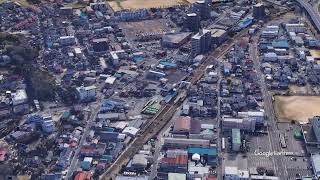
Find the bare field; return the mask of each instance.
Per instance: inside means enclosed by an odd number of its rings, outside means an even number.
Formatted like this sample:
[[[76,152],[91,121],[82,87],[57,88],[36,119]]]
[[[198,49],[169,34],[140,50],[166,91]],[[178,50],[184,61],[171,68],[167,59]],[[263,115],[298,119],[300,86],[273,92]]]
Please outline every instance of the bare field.
[[[119,24],[120,27],[124,30],[124,34],[130,39],[134,39],[136,35],[136,34],[145,33],[152,33],[163,32],[167,32],[171,29],[169,28],[168,28],[166,24],[169,23],[168,20],[164,19],[158,19],[156,20],[148,20],[136,22],[124,22]]]
[[[129,10],[133,10],[142,9],[147,8],[145,9],[154,8],[166,8],[179,5],[185,5],[190,4],[196,2],[196,0],[112,0],[107,2],[109,3],[109,4],[114,11]]]
[[[274,106],[277,117],[279,122],[287,122],[293,120],[297,121],[301,123],[307,123],[309,118],[314,117],[312,116],[320,115],[320,96],[275,96],[274,99]]]

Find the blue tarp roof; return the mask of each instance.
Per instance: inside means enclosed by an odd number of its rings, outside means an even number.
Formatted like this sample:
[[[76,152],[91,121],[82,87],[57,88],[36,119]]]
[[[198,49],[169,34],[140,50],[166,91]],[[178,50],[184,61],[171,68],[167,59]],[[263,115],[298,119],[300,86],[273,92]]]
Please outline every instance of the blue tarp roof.
[[[253,22],[253,18],[250,17],[243,20],[243,21],[239,23],[239,27],[241,28],[245,28],[252,24]]]
[[[284,48],[288,49],[289,48],[289,44],[287,40],[276,40],[272,42],[272,46],[276,48]]]
[[[217,148],[213,147],[214,148],[188,148],[188,153],[192,154],[207,155],[217,156],[218,153]]]

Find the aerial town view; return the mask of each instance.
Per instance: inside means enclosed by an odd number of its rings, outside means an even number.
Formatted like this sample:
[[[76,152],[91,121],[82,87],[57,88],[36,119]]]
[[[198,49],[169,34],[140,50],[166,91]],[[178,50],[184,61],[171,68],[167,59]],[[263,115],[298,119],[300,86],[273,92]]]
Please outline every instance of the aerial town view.
[[[320,0],[0,0],[0,180],[320,180]]]

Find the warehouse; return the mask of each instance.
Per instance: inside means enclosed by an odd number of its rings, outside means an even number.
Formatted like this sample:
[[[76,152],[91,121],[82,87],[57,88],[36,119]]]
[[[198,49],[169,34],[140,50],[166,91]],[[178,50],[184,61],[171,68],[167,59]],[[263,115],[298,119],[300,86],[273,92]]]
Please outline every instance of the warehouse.
[[[213,166],[217,165],[218,149],[215,147],[211,147],[209,148],[188,148],[188,151],[189,157],[193,156],[194,154],[198,154],[206,163],[207,164]]]
[[[164,138],[164,145],[165,147],[180,148],[195,147],[199,147],[208,148],[210,145],[210,141],[208,140],[196,139],[192,139],[174,138]]]

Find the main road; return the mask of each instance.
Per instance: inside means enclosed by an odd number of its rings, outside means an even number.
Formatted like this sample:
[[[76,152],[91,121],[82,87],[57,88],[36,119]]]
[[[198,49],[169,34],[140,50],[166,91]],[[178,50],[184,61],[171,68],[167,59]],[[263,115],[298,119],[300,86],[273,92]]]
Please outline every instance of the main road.
[[[309,5],[308,1],[304,0],[295,0],[300,6],[304,8],[309,15],[316,28],[319,33],[320,31],[320,15],[318,11],[310,4]]]
[[[259,33],[252,39],[253,41],[249,47],[249,53],[254,63],[254,66],[256,70],[258,79],[261,89],[264,102],[264,108],[265,114],[268,119],[268,134],[271,148],[273,152],[281,152],[282,150],[280,146],[279,139],[279,133],[280,135],[277,125],[277,121],[274,110],[272,96],[268,90],[265,80],[264,75],[260,69],[261,65],[261,63],[259,59],[259,56],[257,46],[258,48]],[[286,168],[285,163],[282,163],[282,158],[284,157],[278,156],[276,157],[271,157],[274,165],[276,174],[278,175],[280,179],[287,179],[285,178],[289,176],[288,175]]]
[[[78,165],[79,155],[81,149],[84,143],[89,135],[90,129],[92,127],[94,120],[95,120],[99,110],[101,102],[102,102],[102,98],[98,98],[96,102],[90,103],[92,104],[91,107],[87,121],[87,123],[83,132],[83,134],[76,149],[75,150],[74,155],[69,166],[66,176],[66,179],[70,179],[72,177],[73,173]]]

